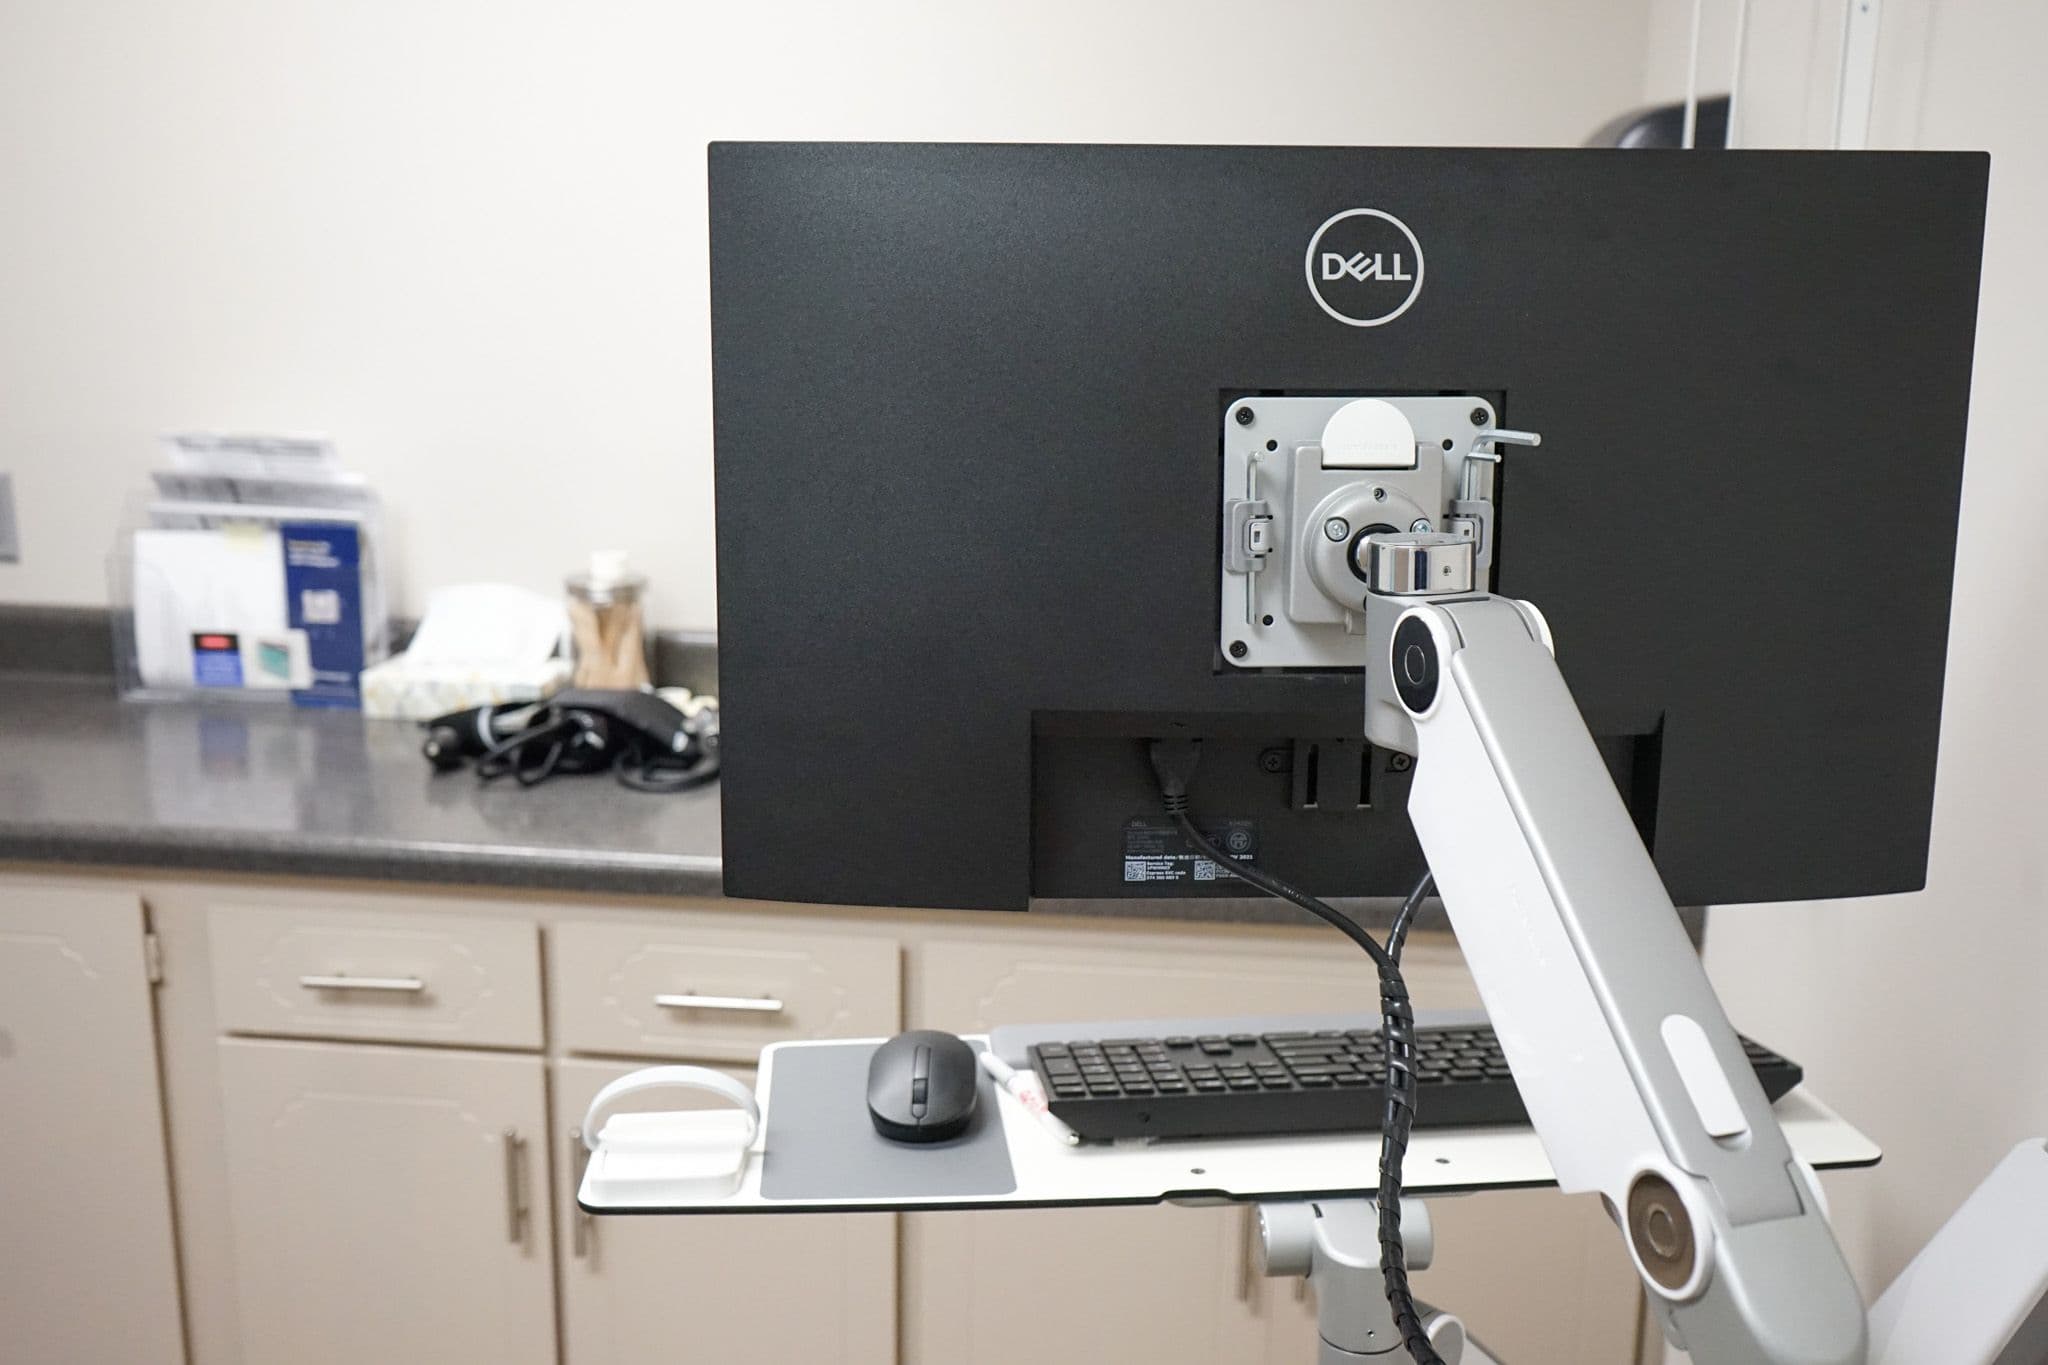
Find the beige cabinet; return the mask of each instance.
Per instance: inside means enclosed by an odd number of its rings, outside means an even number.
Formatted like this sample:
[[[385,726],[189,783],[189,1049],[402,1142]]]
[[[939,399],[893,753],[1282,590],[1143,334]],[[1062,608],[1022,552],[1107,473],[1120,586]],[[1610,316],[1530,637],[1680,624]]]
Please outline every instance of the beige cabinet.
[[[543,1062],[537,1057],[463,1051],[230,1038],[219,1042],[241,1347],[246,1362],[292,1361],[299,1365],[402,1365],[485,1359],[501,1365],[544,1365],[555,1358]]]
[[[723,1365],[892,1365],[896,1358],[896,1219],[888,1214],[590,1218],[573,1205],[582,1144],[576,1126],[600,1087],[634,1069],[633,1065],[565,1060],[554,1067],[564,1365],[625,1365],[654,1360]],[[644,1108],[692,1107],[688,1092],[666,1091],[648,1096]],[[722,1068],[751,1086],[751,1070]]]
[[[593,1220],[576,1211],[573,1131],[597,1088],[646,1061],[687,1060],[745,1069],[765,1043],[801,1037],[888,1035],[909,1024],[973,1033],[1003,1023],[1372,1009],[1378,988],[1370,963],[1331,931],[781,907],[493,899],[477,893],[164,878],[136,882],[0,879],[0,1357],[225,1364],[484,1361],[600,1365],[647,1359],[835,1365],[1038,1365],[1047,1359],[1301,1365],[1315,1356],[1313,1307],[1295,1285],[1258,1274],[1250,1210],[1242,1206]],[[1416,1282],[1511,1360],[1629,1360],[1639,1298],[1618,1239],[1594,1203],[1532,1190],[1434,1202],[1440,1262]],[[1409,945],[1409,983],[1421,1008],[1475,1005],[1473,985],[1449,939],[1424,934]],[[165,968],[152,988],[144,946],[145,900]]]
[[[0,881],[0,1355],[25,1361],[176,1362],[184,1359],[162,1110],[142,904],[134,891],[62,888]]]

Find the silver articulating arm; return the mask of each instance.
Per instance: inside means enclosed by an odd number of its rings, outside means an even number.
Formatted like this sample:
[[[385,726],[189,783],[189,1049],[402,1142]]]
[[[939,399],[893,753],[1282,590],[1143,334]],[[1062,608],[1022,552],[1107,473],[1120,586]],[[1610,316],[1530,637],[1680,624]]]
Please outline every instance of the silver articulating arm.
[[[1616,1214],[1641,1277],[1670,1337],[1702,1364],[1862,1362],[1866,1352],[1865,1308],[1824,1216],[1812,1173],[1795,1159],[1552,657],[1547,625],[1531,605],[1481,593],[1431,589],[1470,584],[1471,542],[1446,535],[1376,537],[1366,613],[1368,738],[1417,758],[1408,811],[1537,1133],[1566,1192],[1598,1191]]]
[[[1476,394],[1387,398],[1275,396],[1239,399],[1224,412],[1219,651],[1238,668],[1366,666],[1366,738],[1416,759],[1408,811],[1533,1123],[1564,1191],[1600,1193],[1614,1214],[1667,1335],[1702,1365],[1863,1363],[1874,1365],[2040,1365],[2048,1360],[2048,1144],[2022,1143],[1880,1300],[1869,1318],[1825,1219],[1813,1174],[1794,1157],[1553,659],[1548,627],[1534,606],[1484,592],[1494,550],[1493,469],[1502,447],[1538,445],[1535,433],[1498,429],[1493,404]],[[1282,1247],[1281,1266],[1322,1255],[1326,1355],[1341,1359],[1393,1349],[1394,1333],[1361,1303],[1356,1273],[1373,1255],[1329,1218]]]

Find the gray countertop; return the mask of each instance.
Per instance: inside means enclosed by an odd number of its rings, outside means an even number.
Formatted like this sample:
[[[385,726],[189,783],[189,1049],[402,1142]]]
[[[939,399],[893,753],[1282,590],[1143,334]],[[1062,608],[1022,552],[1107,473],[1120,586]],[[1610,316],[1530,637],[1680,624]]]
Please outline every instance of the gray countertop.
[[[359,713],[228,702],[122,703],[106,677],[0,674],[0,861],[373,879],[606,894],[722,897],[719,789],[660,795],[632,791],[603,776],[559,778],[535,787],[479,782],[469,772],[435,773],[419,754],[420,731],[409,722],[365,720]],[[1099,916],[1296,924],[1313,922],[1292,907],[1253,898],[1038,902],[1035,911]],[[1339,901],[1340,906],[1370,924],[1386,922],[1393,906],[1378,901]]]
[[[367,720],[354,712],[226,702],[123,704],[106,678],[0,677],[0,859],[511,886],[554,890],[686,896],[721,895],[719,805],[716,787],[662,796],[632,791],[605,776],[563,778],[531,788],[479,782],[468,771],[438,774],[421,758],[419,729],[408,722]]]

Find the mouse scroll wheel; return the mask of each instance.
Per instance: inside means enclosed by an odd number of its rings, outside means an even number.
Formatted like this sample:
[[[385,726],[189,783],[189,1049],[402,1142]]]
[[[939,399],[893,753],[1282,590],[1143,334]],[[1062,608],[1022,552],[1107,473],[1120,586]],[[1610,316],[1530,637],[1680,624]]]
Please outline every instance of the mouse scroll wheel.
[[[921,1117],[928,1100],[931,1049],[927,1046],[917,1046],[913,1056],[911,1101],[914,1116]]]

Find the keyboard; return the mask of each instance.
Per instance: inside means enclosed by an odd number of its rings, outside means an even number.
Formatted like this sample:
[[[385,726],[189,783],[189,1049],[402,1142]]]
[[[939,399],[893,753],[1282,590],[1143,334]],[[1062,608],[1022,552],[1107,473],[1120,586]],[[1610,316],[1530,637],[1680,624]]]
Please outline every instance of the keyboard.
[[[1326,1030],[1313,1032],[1242,1033],[1041,1042],[1028,1047],[1032,1065],[1044,1082],[1052,1113],[1087,1140],[1186,1137],[1190,1138],[1378,1130],[1382,1124],[1386,1068],[1380,1035],[1372,1030]],[[1416,1127],[1526,1125],[1529,1117],[1491,1027],[1418,1027]],[[1801,1081],[1801,1067],[1746,1037],[1741,1042],[1768,1098],[1774,1103]]]

